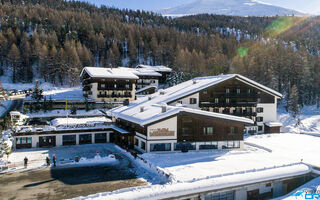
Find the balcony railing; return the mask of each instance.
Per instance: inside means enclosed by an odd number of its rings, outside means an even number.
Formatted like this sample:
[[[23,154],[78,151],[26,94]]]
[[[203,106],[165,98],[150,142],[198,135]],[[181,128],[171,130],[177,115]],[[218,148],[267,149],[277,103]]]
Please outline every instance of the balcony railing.
[[[103,86],[98,86],[98,90],[128,90],[128,91],[132,90],[132,86],[128,87],[122,86],[117,86],[116,88],[113,86],[109,86],[101,87]]]
[[[200,107],[256,107],[257,103],[258,102],[232,102],[228,103],[224,102],[220,103],[208,102],[200,102]]]
[[[131,94],[119,95],[115,94],[111,95],[99,94],[96,96],[99,98],[132,98],[132,95]]]

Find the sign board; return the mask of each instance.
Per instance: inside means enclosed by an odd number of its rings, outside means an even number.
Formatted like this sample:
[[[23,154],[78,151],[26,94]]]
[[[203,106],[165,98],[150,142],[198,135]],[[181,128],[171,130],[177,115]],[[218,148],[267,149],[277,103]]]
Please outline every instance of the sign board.
[[[156,129],[152,129],[150,130],[150,134],[151,138],[153,136],[174,136],[175,134],[175,132],[173,131],[171,131],[167,128],[160,128]]]

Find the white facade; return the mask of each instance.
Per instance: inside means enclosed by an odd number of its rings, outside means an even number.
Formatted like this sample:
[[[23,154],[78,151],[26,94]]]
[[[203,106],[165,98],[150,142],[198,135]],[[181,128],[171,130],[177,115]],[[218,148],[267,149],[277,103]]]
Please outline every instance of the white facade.
[[[16,139],[19,138],[31,138],[32,142],[31,148],[35,148],[39,147],[39,139],[40,137],[51,136],[55,136],[56,140],[56,145],[54,146],[63,146],[63,136],[70,135],[75,135],[76,137],[76,145],[80,144],[79,143],[79,136],[82,135],[86,135],[90,134],[91,136],[91,143],[94,144],[95,142],[95,134],[104,133],[106,133],[106,142],[110,142],[110,134],[114,131],[98,131],[96,132],[87,132],[71,133],[65,134],[61,133],[57,134],[49,134],[33,135],[15,136],[14,137],[14,148],[16,148]]]
[[[174,102],[170,103],[170,105],[174,106],[178,104],[181,104],[186,107],[196,109],[200,109],[199,106],[199,93],[195,93],[195,94],[185,97]],[[196,99],[196,103],[194,104],[190,104],[190,100],[191,98]]]

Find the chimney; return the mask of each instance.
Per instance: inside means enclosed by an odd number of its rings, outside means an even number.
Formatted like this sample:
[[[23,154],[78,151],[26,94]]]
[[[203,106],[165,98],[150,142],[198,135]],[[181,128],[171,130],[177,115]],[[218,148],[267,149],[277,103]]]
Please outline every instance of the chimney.
[[[167,110],[167,103],[166,105],[165,103],[161,105],[162,111],[162,113],[165,113]]]
[[[148,97],[149,102],[152,98],[151,96],[148,96]]]
[[[144,112],[144,106],[142,106],[141,105],[140,110],[141,113]]]
[[[160,91],[159,89],[159,94],[162,95],[166,94],[165,93],[163,89],[161,89]]]
[[[196,84],[197,83],[195,79],[193,79],[193,84]]]

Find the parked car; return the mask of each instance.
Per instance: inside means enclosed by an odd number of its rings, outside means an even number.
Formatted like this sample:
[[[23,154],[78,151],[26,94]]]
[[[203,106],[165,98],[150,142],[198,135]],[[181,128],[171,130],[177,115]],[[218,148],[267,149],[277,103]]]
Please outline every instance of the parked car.
[[[27,123],[29,125],[47,125],[51,124],[47,121],[39,118],[34,118],[30,119]]]

